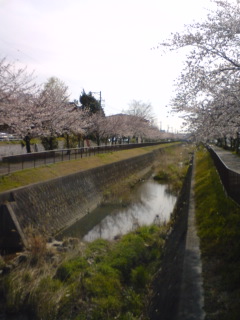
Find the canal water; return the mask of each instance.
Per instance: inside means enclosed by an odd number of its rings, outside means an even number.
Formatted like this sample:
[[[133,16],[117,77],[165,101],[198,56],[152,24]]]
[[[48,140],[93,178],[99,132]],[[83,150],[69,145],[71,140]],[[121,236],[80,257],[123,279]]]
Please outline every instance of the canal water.
[[[138,184],[138,187],[133,190],[133,200],[130,205],[124,207],[120,204],[116,205],[106,205],[100,206],[69,228],[63,232],[60,238],[67,237],[78,237],[86,241],[90,242],[98,238],[102,238],[110,240],[127,233],[142,225],[149,225],[153,223],[163,223],[168,221],[173,210],[176,201],[176,197],[167,191],[167,186],[163,184],[160,184],[151,178]]]

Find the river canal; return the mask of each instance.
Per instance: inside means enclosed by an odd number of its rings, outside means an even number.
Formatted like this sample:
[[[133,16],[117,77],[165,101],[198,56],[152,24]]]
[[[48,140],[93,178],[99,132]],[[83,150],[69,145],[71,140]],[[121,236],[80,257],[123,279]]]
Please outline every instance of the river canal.
[[[120,204],[116,205],[106,205],[100,206],[65,231],[60,237],[78,237],[86,241],[90,242],[98,238],[102,238],[110,240],[127,233],[142,225],[148,225],[154,223],[163,223],[168,221],[173,210],[176,201],[176,197],[168,192],[167,191],[167,186],[159,183],[150,178],[148,180],[140,182],[137,188],[134,188],[133,200],[131,204],[125,207]]]

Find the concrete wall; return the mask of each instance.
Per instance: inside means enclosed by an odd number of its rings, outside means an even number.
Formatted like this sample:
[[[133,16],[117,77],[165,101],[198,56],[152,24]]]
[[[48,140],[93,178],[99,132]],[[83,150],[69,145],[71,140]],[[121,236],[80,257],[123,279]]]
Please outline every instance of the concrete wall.
[[[1,144],[0,147],[0,161],[3,157],[8,156],[25,154],[27,153],[25,145],[23,148],[22,145],[20,143],[16,144],[9,143],[7,144]],[[37,147],[38,152],[40,152],[45,151],[45,150],[42,144],[38,142]],[[61,149],[63,148],[64,143],[63,141],[59,141],[59,145],[58,148]],[[34,145],[31,145],[31,149],[33,153],[34,151]]]
[[[240,173],[238,171],[236,165],[236,171],[232,170],[227,166],[227,164],[222,161],[217,152],[213,151],[215,150],[209,146],[208,145],[208,149],[210,153],[218,172],[224,187],[228,195],[229,196],[236,202],[240,205]]]
[[[0,145],[0,159],[1,161],[2,157],[21,154],[26,154],[26,147],[22,147],[21,144],[9,144],[11,143],[7,144]],[[38,144],[37,147],[39,152],[44,151],[45,151],[42,145],[43,144]],[[30,147],[34,150],[33,146]]]
[[[54,235],[81,218],[96,207],[100,203],[104,189],[124,178],[151,166],[155,160],[159,158],[160,154],[164,153],[164,149],[160,149],[150,153],[96,168],[44,182],[31,185],[6,192],[0,194],[0,223],[2,218],[7,222],[6,212],[8,212],[10,219],[15,224],[15,228],[20,235],[23,243],[26,229],[30,226],[38,230],[46,236]],[[0,238],[6,234],[6,222],[3,229],[3,224],[0,225]],[[5,239],[0,239],[0,245],[6,244]]]

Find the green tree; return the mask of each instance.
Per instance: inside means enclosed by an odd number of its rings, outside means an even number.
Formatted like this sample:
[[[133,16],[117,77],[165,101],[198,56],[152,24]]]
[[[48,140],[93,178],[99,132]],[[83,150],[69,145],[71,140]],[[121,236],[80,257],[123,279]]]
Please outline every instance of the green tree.
[[[100,101],[95,98],[92,93],[93,92],[89,92],[87,95],[86,93],[83,88],[83,90],[80,96],[80,99],[79,99],[83,109],[87,111],[91,114],[97,113],[100,112],[104,114],[103,107],[102,109],[101,102],[101,98]]]

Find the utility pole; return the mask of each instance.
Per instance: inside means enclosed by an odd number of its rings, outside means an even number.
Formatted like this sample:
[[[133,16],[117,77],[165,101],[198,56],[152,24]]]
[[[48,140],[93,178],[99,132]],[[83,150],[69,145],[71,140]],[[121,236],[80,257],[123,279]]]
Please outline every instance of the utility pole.
[[[92,92],[92,94],[98,94],[100,98],[99,100],[100,104],[100,108],[102,105],[102,98],[101,91],[99,92]]]

